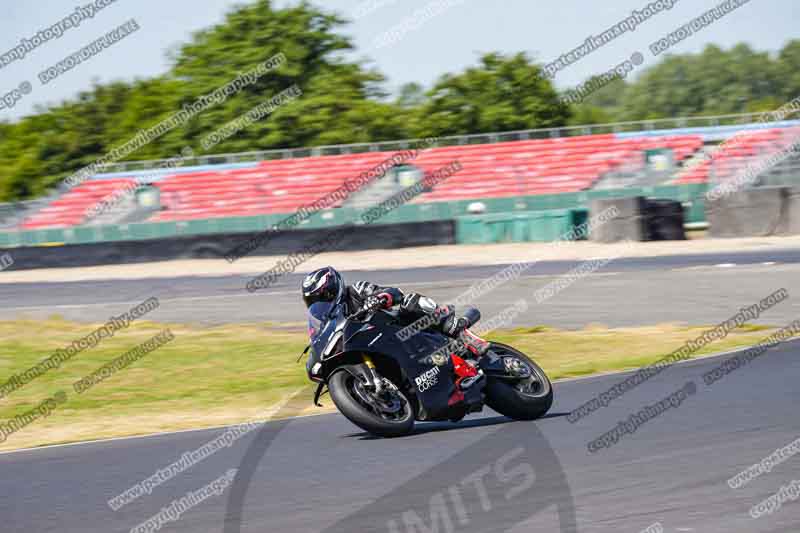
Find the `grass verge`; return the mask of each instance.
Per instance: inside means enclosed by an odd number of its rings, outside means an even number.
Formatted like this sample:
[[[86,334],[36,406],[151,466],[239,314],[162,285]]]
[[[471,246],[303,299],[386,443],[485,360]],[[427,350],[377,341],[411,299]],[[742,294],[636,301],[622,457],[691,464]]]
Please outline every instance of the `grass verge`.
[[[282,417],[330,411],[331,400],[324,401],[325,410],[312,406],[312,384],[306,380],[303,362],[295,362],[306,343],[304,329],[252,324],[214,327],[136,322],[130,328],[79,353],[58,368],[50,370],[0,400],[0,424],[32,410],[60,390],[67,396],[47,417],[40,417],[12,434],[0,445],[1,450],[111,437],[224,425],[264,418],[270,407],[291,396],[291,400],[279,411]],[[707,327],[692,327],[668,324],[649,327],[611,329],[593,326],[575,332],[539,327],[498,331],[489,338],[507,343],[535,357],[553,379],[640,367],[656,360],[701,334]],[[0,321],[0,387],[13,375],[29,369],[57,350],[90,333],[96,326],[53,319],[42,321]],[[146,355],[79,395],[72,384],[162,331],[169,327],[175,339]],[[754,344],[768,335],[773,328],[745,325],[693,355],[697,356]]]

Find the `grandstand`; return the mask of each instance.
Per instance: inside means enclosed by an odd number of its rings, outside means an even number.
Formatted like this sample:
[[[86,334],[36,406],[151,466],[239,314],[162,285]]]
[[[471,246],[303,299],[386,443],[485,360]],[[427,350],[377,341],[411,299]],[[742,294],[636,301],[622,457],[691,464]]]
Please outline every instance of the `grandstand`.
[[[458,160],[463,170],[415,199],[416,204],[578,192],[613,184],[650,185],[654,174],[660,183],[694,184],[733,178],[754,160],[785,150],[800,137],[800,127],[795,122],[629,132],[442,146],[427,149],[407,163],[421,172],[428,172]],[[371,169],[392,155],[393,151],[368,151],[362,152],[274,159],[242,163],[196,166],[143,173],[131,172],[97,176],[63,193],[20,223],[19,229],[65,228],[108,221],[167,222],[289,213],[320,198],[340,187],[345,181]],[[133,216],[136,206],[127,201],[116,207],[119,217],[93,219],[88,212],[118,191],[135,187],[137,183],[157,188],[160,198],[160,209]],[[669,154],[656,173],[646,159],[649,153]],[[399,181],[381,194],[390,194],[403,186]],[[346,199],[332,206],[340,207]]]
[[[677,183],[693,183],[722,182],[736,178],[745,170],[759,159],[771,157],[789,149],[800,137],[800,128],[794,127],[739,131],[722,143],[709,148],[706,152],[707,156],[697,164],[687,169],[678,176]],[[777,171],[784,169],[787,165],[782,165]]]

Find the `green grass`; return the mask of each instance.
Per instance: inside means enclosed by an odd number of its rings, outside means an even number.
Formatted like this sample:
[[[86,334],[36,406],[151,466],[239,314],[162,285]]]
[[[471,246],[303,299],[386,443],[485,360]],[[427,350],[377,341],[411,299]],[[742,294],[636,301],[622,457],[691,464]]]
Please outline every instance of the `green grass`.
[[[603,327],[589,327],[576,331],[566,331],[542,327],[513,329],[495,333],[490,338],[513,346],[526,353],[534,354],[537,360],[553,379],[581,376],[607,372],[638,368],[652,363],[682,346],[685,342],[701,335],[710,326],[694,327],[667,324],[647,327],[610,329]],[[712,343],[694,353],[692,357],[720,352],[757,343],[776,328],[745,324],[722,339]]]
[[[306,344],[305,331],[299,326],[241,325],[217,327],[141,322],[78,354],[59,368],[50,371],[0,400],[0,421],[6,421],[33,408],[61,389],[69,396],[48,418],[40,419],[8,437],[0,450],[97,438],[222,425],[263,418],[270,407],[296,393],[280,412],[282,416],[325,412],[312,406],[313,385],[306,379],[303,362],[295,362]],[[578,331],[565,331],[542,327],[498,331],[489,338],[510,344],[535,357],[553,379],[638,367],[655,361],[701,333],[706,327],[663,325],[650,327],[610,329],[595,326]],[[0,321],[0,384],[93,330],[95,326],[56,319],[42,321]],[[72,384],[161,331],[168,326],[176,338],[80,395],[73,390]],[[754,344],[769,334],[770,327],[744,326],[695,355]]]

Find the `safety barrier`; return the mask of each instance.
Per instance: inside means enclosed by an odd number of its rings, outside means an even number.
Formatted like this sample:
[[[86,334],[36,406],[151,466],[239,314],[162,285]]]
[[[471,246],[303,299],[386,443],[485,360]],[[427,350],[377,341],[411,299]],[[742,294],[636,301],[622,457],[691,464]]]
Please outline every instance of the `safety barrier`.
[[[458,217],[456,221],[456,241],[460,244],[481,244],[503,242],[549,242],[561,239],[587,220],[588,210],[584,208],[558,209],[542,211],[519,212]]]
[[[800,189],[791,187],[763,187],[722,195],[707,204],[707,214],[709,225],[709,234],[714,237],[744,237],[800,234]]]
[[[225,254],[235,247],[258,236],[258,232],[226,233],[112,242],[99,242],[58,246],[24,246],[12,250],[13,262],[5,270],[23,270],[39,268],[74,267],[202,258],[224,260]],[[452,244],[456,243],[454,221],[443,221],[403,224],[385,224],[379,227],[361,225],[348,228],[341,239],[329,242],[330,231],[309,229],[279,232],[270,239],[269,243],[254,250],[251,255],[255,256],[292,254],[309,249],[310,245],[319,242],[326,243],[319,251],[347,251]]]
[[[614,216],[592,228],[589,237],[591,241],[608,243],[622,241],[681,240],[686,238],[684,227],[684,209],[679,201],[661,198],[656,199],[639,196],[632,196],[623,198],[606,198],[592,200],[590,208],[591,217],[594,218],[613,209]]]

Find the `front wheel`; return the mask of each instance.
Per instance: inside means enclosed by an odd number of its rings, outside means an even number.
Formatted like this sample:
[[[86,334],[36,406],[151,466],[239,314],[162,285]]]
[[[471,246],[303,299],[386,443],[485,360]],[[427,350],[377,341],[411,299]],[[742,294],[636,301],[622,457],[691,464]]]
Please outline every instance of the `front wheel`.
[[[372,434],[383,437],[395,437],[405,435],[411,432],[415,422],[412,406],[406,395],[389,380],[381,377],[382,390],[378,393],[367,388],[361,380],[345,370],[341,370],[334,373],[329,379],[328,386],[332,400],[340,412],[349,420],[362,429]]]
[[[551,382],[539,365],[523,353],[510,346],[499,343],[491,342],[490,350],[503,359],[506,370],[506,375],[502,376],[487,375],[486,394],[486,404],[499,413],[516,420],[531,420],[539,418],[548,412],[553,402],[553,390]]]

